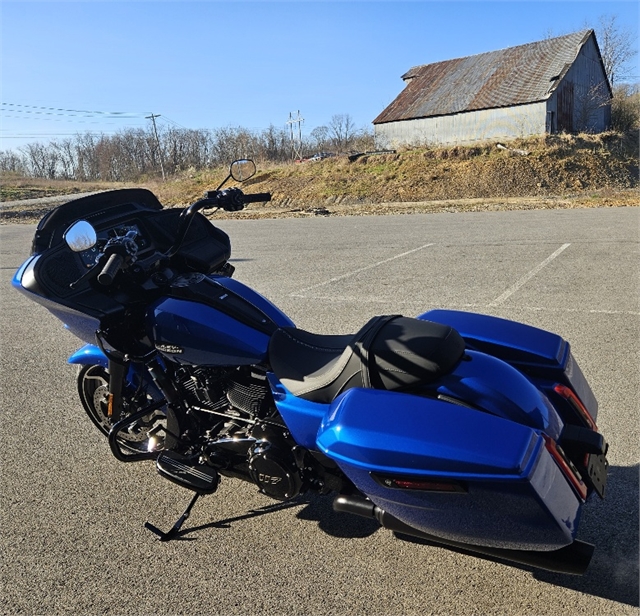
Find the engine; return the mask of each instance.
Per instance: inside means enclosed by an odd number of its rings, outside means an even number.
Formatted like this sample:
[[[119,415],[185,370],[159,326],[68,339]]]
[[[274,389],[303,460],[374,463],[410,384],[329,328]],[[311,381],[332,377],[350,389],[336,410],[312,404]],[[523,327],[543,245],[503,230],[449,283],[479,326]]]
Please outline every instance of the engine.
[[[280,447],[267,440],[259,440],[251,449],[249,453],[249,470],[252,480],[256,483],[263,494],[278,500],[288,500],[298,495],[302,489],[302,478],[300,470],[289,450],[285,447]]]
[[[189,404],[210,412],[227,411],[233,416],[240,413],[245,414],[252,419],[264,417],[270,411],[270,397],[265,375],[246,367],[234,369],[198,367],[183,368],[177,369],[176,378]]]
[[[175,376],[184,397],[190,407],[198,412],[198,433],[207,436],[204,450],[211,463],[224,474],[252,480],[263,494],[278,500],[286,500],[296,497],[304,488],[303,473],[305,454],[290,437],[274,406],[265,374],[249,367],[229,369],[224,368],[182,367],[176,370]]]

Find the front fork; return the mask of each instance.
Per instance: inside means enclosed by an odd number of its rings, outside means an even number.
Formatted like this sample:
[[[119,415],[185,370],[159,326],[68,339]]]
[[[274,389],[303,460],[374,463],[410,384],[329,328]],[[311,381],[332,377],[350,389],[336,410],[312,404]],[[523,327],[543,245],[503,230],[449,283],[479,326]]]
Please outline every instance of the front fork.
[[[118,422],[122,416],[123,402],[122,394],[126,377],[127,377],[128,367],[127,363],[122,362],[118,362],[112,359],[108,359],[109,382],[108,405],[107,415],[114,424]]]
[[[107,405],[107,413],[111,426],[108,437],[113,455],[120,461],[129,462],[156,458],[158,453],[153,451],[145,452],[127,453],[121,445],[119,437],[121,433],[146,416],[163,407],[166,418],[165,440],[163,450],[172,449],[178,441],[181,433],[178,419],[183,409],[179,395],[160,362],[153,356],[146,361],[135,364],[129,361],[111,356],[95,345],[86,345],[77,351],[68,359],[68,363],[78,365],[99,365],[109,371],[109,379]],[[124,416],[124,393],[128,385],[135,390],[144,378],[150,377],[153,381],[153,386],[156,391],[154,398],[160,398],[134,412]]]
[[[183,487],[195,492],[184,512],[168,532],[163,532],[148,521],[144,526],[159,537],[160,541],[167,541],[179,535],[182,526],[188,518],[193,507],[200,496],[215,492],[219,482],[219,475],[216,469],[198,464],[172,450],[180,439],[181,429],[178,419],[185,410],[179,394],[164,368],[155,356],[137,365],[144,365],[146,372],[151,378],[157,391],[163,397],[123,418],[123,393],[128,384],[135,388],[135,382],[147,376],[129,361],[120,361],[108,356],[99,348],[93,345],[87,345],[74,353],[68,360],[70,364],[85,365],[98,365],[109,371],[108,406],[107,414],[112,423],[108,436],[108,441],[114,457],[123,462],[131,462],[151,459],[155,460],[158,472],[164,477]],[[146,416],[163,407],[166,419],[164,446],[161,451],[150,451],[126,452],[118,438],[121,433]]]

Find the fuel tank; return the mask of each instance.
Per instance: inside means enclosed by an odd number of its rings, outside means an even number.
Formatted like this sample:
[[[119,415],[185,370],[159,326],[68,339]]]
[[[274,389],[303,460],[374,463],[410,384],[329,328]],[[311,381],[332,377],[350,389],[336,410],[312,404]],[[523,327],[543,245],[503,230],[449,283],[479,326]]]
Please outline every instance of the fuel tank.
[[[264,297],[237,281],[221,276],[205,276],[201,274],[190,274],[177,279],[171,286],[168,295],[155,302],[149,309],[146,317],[148,334],[159,352],[175,362],[192,365],[220,366],[237,365],[252,365],[266,360],[269,340],[273,332],[280,326],[292,326],[293,322],[281,311]]]

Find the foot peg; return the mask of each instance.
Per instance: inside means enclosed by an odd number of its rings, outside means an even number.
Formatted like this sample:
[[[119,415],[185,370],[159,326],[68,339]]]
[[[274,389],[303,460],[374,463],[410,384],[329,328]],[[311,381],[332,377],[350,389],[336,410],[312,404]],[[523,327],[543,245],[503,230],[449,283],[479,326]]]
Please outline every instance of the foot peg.
[[[171,451],[160,453],[156,461],[157,470],[162,476],[179,485],[196,492],[184,512],[176,522],[170,531],[164,532],[147,521],[144,526],[159,537],[160,541],[168,541],[177,536],[183,524],[188,518],[193,507],[200,496],[215,493],[219,483],[219,474],[214,468],[200,464],[193,460]]]
[[[172,451],[167,451],[161,453],[156,460],[157,469],[160,475],[181,486],[196,492],[201,495],[210,494],[216,491],[219,483],[219,475],[216,469],[206,465],[200,464],[195,460],[181,455]]]

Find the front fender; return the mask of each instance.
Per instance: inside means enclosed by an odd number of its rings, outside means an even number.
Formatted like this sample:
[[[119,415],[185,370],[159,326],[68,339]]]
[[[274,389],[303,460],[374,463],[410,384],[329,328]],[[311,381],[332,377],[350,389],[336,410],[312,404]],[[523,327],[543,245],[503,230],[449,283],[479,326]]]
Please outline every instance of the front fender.
[[[83,365],[99,365],[107,369],[108,367],[108,359],[104,353],[95,345],[87,344],[79,349],[69,357],[68,362],[70,364]]]

